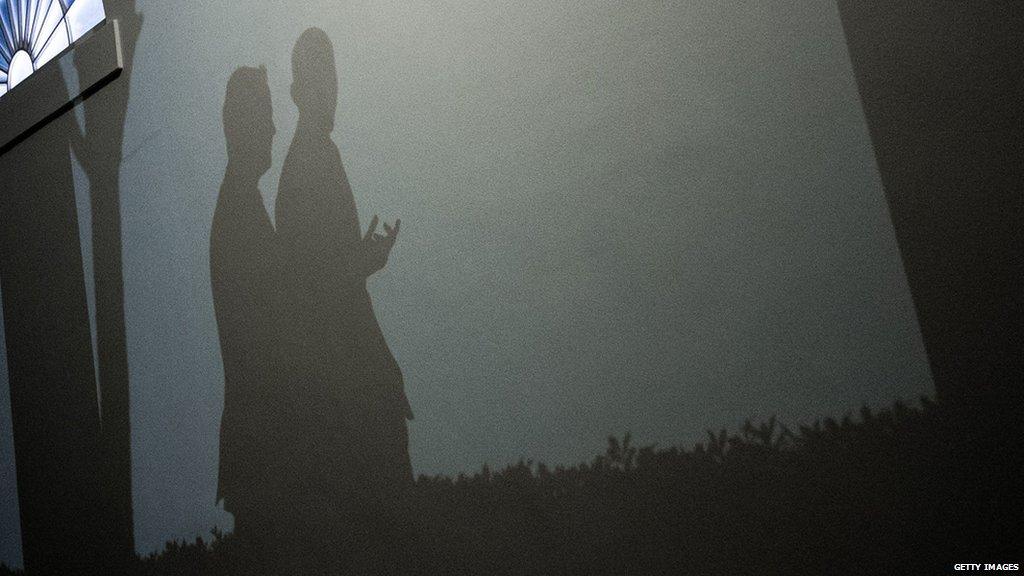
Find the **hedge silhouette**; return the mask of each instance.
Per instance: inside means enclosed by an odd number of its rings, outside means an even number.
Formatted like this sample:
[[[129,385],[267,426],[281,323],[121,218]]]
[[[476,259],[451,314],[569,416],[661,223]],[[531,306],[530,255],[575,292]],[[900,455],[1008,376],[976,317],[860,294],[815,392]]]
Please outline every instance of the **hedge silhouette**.
[[[878,412],[863,407],[856,417],[828,418],[791,430],[773,419],[761,423],[747,422],[738,432],[708,431],[706,440],[689,449],[635,445],[630,435],[609,438],[606,452],[581,465],[551,467],[525,460],[496,471],[486,466],[472,475],[418,477],[407,504],[406,522],[401,526],[403,547],[386,551],[387,561],[327,550],[301,563],[272,545],[257,551],[232,535],[214,531],[209,541],[171,542],[162,552],[138,559],[139,576],[331,573],[458,574],[817,574],[946,573],[958,562],[1019,562],[1023,548],[1017,533],[1024,513],[1020,476],[1022,465],[1020,396],[1002,394],[954,404],[940,404],[924,398],[914,408],[901,402]]]

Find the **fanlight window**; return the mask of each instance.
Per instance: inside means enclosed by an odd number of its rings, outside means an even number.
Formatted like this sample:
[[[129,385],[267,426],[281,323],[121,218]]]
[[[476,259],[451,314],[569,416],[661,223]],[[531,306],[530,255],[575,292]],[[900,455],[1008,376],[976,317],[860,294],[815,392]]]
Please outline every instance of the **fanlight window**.
[[[105,16],[102,0],[0,0],[0,85],[0,98],[31,74],[59,54],[86,33],[104,20]]]

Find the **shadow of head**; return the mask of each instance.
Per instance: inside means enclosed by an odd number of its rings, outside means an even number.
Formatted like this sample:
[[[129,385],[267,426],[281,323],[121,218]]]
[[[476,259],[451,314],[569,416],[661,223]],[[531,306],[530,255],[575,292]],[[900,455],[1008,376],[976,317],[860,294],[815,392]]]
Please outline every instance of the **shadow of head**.
[[[309,28],[301,34],[295,45],[292,55],[293,82],[291,88],[291,96],[299,110],[300,116],[329,131],[333,128],[334,118],[337,106],[338,82],[333,46],[326,33],[318,28]]]
[[[273,138],[276,131],[273,123],[271,99],[265,67],[243,67],[236,70],[229,79],[227,87],[223,112],[223,119],[229,162],[257,171],[265,172],[270,166]]]

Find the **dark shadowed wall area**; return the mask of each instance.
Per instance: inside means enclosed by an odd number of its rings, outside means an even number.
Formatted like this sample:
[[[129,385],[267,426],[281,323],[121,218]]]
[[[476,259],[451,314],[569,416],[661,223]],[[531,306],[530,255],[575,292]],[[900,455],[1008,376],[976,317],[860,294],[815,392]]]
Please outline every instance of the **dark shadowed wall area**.
[[[735,427],[748,417],[777,416],[790,423],[916,397],[933,389],[835,5],[829,2],[650,2],[640,6],[600,1],[550,3],[536,0],[493,8],[462,0],[413,2],[383,1],[283,4],[138,2],[145,21],[136,51],[122,175],[127,330],[132,406],[136,542],[143,552],[232,522],[215,504],[218,424],[223,403],[222,373],[208,272],[209,229],[226,158],[220,117],[227,78],[237,66],[267,64],[278,130],[273,167],[263,181],[264,202],[272,211],[282,163],[297,117],[289,96],[291,46],[306,26],[322,26],[334,41],[340,77],[340,104],[334,133],[365,225],[374,213],[403,220],[402,234],[386,270],[369,282],[381,326],[403,371],[416,420],[410,423],[412,462],[417,473],[455,472],[527,458],[553,463],[585,461],[603,448],[606,435],[631,430],[642,443],[691,444],[708,428]],[[14,473],[5,379],[0,422],[0,561],[19,562]]]
[[[875,1],[843,1],[839,4],[895,227],[927,347],[938,395],[959,401],[988,389],[1018,390],[1024,370],[1024,236],[1019,232],[1024,216],[1024,105],[1024,86],[1014,80],[1024,75],[1024,63],[1019,50],[1024,12],[1016,3],[905,2],[898,6]]]

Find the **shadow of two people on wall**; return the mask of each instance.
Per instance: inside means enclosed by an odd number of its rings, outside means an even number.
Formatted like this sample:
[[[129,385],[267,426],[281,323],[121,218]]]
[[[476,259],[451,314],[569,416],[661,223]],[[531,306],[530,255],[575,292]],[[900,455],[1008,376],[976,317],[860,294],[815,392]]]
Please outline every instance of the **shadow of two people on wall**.
[[[268,215],[257,183],[270,167],[274,129],[266,69],[241,67],[228,80],[223,116],[229,159],[216,205],[210,236],[211,284],[223,362],[225,383],[217,499],[236,517],[236,533],[253,543],[265,541],[293,549],[289,563],[321,563],[330,555],[334,563],[359,555],[358,565],[373,565],[364,557],[375,554],[384,563],[403,523],[402,502],[413,479],[408,449],[407,422],[412,416],[401,373],[378,324],[366,286],[367,278],[384,267],[399,234],[400,220],[378,232],[376,215],[364,235],[337,145],[331,139],[339,93],[332,42],[323,31],[314,27],[302,33],[292,53],[293,81],[290,94],[299,111],[298,125],[282,169],[273,224]]]

